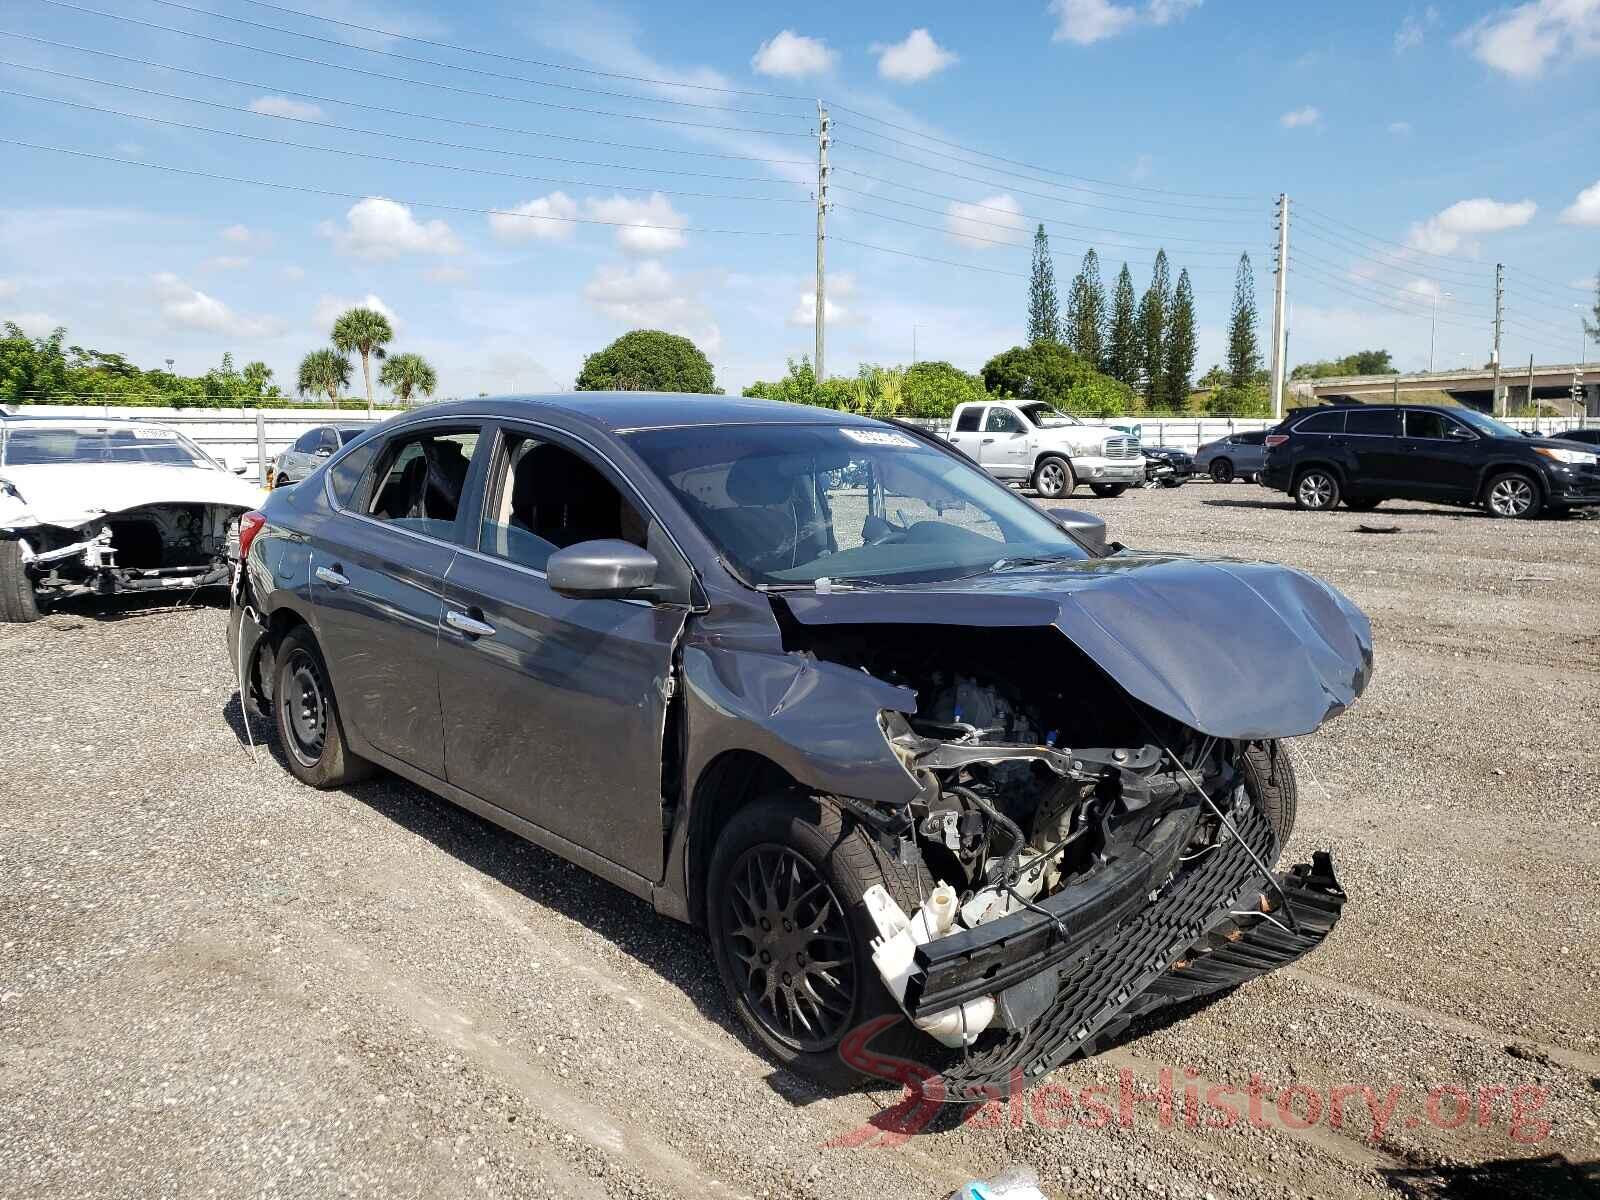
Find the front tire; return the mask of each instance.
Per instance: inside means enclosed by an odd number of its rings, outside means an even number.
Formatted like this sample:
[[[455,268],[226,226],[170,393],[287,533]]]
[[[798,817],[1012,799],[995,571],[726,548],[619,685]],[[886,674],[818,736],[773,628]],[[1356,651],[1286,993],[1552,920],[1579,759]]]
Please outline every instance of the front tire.
[[[761,799],[740,810],[726,825],[712,855],[707,878],[707,926],[717,968],[736,1012],[770,1055],[782,1065],[832,1087],[859,1082],[863,1074],[840,1056],[839,1045],[850,1032],[875,1017],[900,1015],[902,1019],[871,1040],[873,1051],[921,1060],[937,1050],[936,1044],[910,1024],[884,985],[871,959],[870,942],[877,932],[862,899],[867,889],[877,883],[910,915],[933,885],[922,867],[900,867],[828,798],[794,792]]]
[[[1491,479],[1485,489],[1484,498],[1485,508],[1491,516],[1506,519],[1532,519],[1538,516],[1543,507],[1543,497],[1537,483],[1525,473],[1512,471],[1503,473]]]
[[[303,626],[290,631],[277,649],[273,699],[274,722],[289,772],[303,783],[321,789],[337,788],[371,775],[374,765],[350,751],[324,659],[310,630]]]
[[[1104,498],[1114,498],[1123,494],[1127,489],[1127,484],[1091,484],[1091,489],[1096,496]]]
[[[1209,471],[1211,477],[1214,482],[1220,484],[1226,484],[1232,482],[1234,478],[1233,465],[1229,459],[1221,458],[1213,461],[1210,466]]]
[[[1308,511],[1329,511],[1336,507],[1340,498],[1340,486],[1337,478],[1329,470],[1319,467],[1313,467],[1302,472],[1297,478],[1294,485],[1294,496],[1297,506]]]
[[[1286,844],[1295,824],[1298,798],[1297,780],[1288,749],[1280,741],[1250,743],[1242,758],[1242,770],[1246,792],[1258,805],[1277,836],[1280,849]]]
[[[41,615],[34,586],[25,569],[20,542],[14,539],[0,540],[0,623],[29,623],[39,620]]]
[[[1077,484],[1072,467],[1067,460],[1058,456],[1050,455],[1040,460],[1036,467],[1032,482],[1035,490],[1043,499],[1060,499],[1071,495]]]

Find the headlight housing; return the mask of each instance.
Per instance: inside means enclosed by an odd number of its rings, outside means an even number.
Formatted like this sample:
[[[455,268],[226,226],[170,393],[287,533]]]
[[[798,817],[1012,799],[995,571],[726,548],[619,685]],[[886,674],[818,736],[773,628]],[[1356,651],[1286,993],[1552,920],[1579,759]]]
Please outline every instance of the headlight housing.
[[[1546,457],[1565,464],[1574,465],[1593,465],[1600,461],[1600,455],[1581,451],[1546,447],[1535,447],[1535,452]]]

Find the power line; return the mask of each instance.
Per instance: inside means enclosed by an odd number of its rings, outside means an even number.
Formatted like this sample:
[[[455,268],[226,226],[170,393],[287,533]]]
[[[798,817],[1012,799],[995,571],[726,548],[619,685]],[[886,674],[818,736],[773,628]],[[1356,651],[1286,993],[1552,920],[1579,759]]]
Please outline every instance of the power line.
[[[40,96],[0,87],[1,94],[193,131],[262,143],[398,165],[468,173],[545,184],[602,190],[637,191],[690,198],[791,203],[810,203],[809,197],[782,197],[726,194],[673,190],[646,185],[616,184],[529,175],[483,167],[409,159],[337,147],[325,146],[228,130],[115,109],[59,98]]]
[[[36,0],[39,2],[219,45],[283,59],[347,74],[352,74],[481,98],[599,116],[642,121],[671,126],[773,136],[812,137],[809,132],[744,127],[598,109],[489,92],[442,83],[389,74],[233,41],[172,26],[165,26],[122,15],[85,8],[59,0]]]
[[[812,98],[764,91],[730,88],[713,85],[682,82],[574,66],[505,54],[354,23],[258,0],[243,0],[258,7],[310,20],[314,20],[382,37],[542,68],[700,91],[811,103]]]
[[[1354,286],[1363,284],[1400,294],[1407,299],[1416,299],[1430,305],[1434,302],[1432,295],[1396,285],[1380,279],[1369,277],[1356,277],[1350,281]],[[1293,253],[1292,260],[1308,260],[1334,272],[1347,270],[1344,265],[1300,249]],[[1493,319],[1484,311],[1474,311],[1469,314],[1462,310],[1468,306],[1454,302],[1463,298],[1455,297],[1446,298],[1442,293],[1439,297],[1441,303],[1448,303],[1458,312],[1487,320]]]
[[[671,168],[582,160],[515,150],[418,137],[389,131],[367,129],[304,117],[291,116],[172,93],[0,59],[0,65],[217,109],[249,116],[329,129],[339,132],[386,138],[450,149],[535,159],[575,165],[634,171],[656,171],[667,174],[726,181],[771,184],[772,179],[680,170]],[[74,103],[69,101],[0,89],[10,94],[52,103]],[[95,110],[154,121],[164,119],[110,109]],[[213,130],[200,126],[182,126],[232,135],[233,131]],[[627,185],[589,185],[582,186],[614,186],[627,191]],[[691,196],[699,193],[676,193]],[[300,145],[284,141],[284,145]]]
[[[448,71],[457,71],[482,77],[571,92],[648,103],[793,120],[796,114],[643,95],[548,81],[445,62],[357,44],[294,30],[217,11],[199,8],[171,0],[149,0],[149,2],[197,15],[227,21],[265,31],[347,50]],[[44,3],[103,16],[113,15],[57,0],[39,0]],[[119,17],[142,24],[150,23]]]
[[[424,120],[495,132],[654,153],[750,162],[776,166],[813,166],[809,159],[775,159],[758,156],[647,145],[575,136],[540,130],[534,130],[392,108],[360,101],[298,91],[273,84],[235,78],[21,33],[0,30],[1,36],[100,57],[154,69],[310,101],[338,105],[416,120]],[[132,86],[93,78],[67,75],[127,89]],[[47,71],[40,67],[9,63],[27,70]]]
[[[746,230],[711,227],[679,226],[605,220],[597,218],[565,217],[490,208],[483,208],[432,201],[373,196],[369,193],[350,192],[234,176],[165,164],[123,158],[69,148],[0,137],[1,144],[138,168],[218,181],[346,200],[385,199],[412,207],[471,215],[492,216],[618,228],[658,230],[683,233],[786,238],[803,235],[793,231]]]
[[[1029,278],[1026,273],[987,267],[875,245],[831,234],[830,241],[875,251],[923,261],[1016,278]]]
[[[1080,207],[1137,216],[1154,217],[1167,220],[1214,224],[1240,225],[1255,224],[1260,218],[1195,216],[1131,209],[1124,204],[1115,206],[1098,204],[1063,196],[1048,194],[1017,187],[1000,180],[969,175],[922,163],[869,148],[834,142],[834,148],[847,147],[884,159],[914,166],[946,177],[975,183],[985,187],[997,187],[1057,204],[1070,204]],[[914,187],[899,181],[891,181],[850,168],[836,168],[873,181],[965,203],[958,198]]]
[[[1073,175],[1022,161],[1003,157],[931,135],[904,125],[899,125],[851,108],[829,102],[831,107],[899,131],[904,132],[947,147],[961,150],[1014,166],[1018,166],[1063,178],[1096,185],[1171,196],[1181,196],[1193,198],[1251,201],[1253,197],[1237,194],[1187,192],[1120,183]],[[888,141],[894,140],[857,127],[859,132]],[[915,150],[920,147],[906,146]]]
[[[1349,239],[1346,235],[1332,233],[1329,228],[1311,218],[1300,217],[1297,231],[1321,243],[1353,255],[1361,260],[1384,264],[1388,269],[1401,270],[1408,264],[1416,273],[1467,286],[1484,284],[1484,275],[1471,273],[1457,268],[1445,269],[1386,251],[1374,249]]]

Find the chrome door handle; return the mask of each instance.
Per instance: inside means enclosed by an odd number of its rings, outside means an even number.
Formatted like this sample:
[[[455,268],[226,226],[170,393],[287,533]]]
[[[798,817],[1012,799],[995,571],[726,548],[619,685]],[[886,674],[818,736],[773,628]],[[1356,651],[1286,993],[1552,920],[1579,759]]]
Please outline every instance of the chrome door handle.
[[[462,633],[475,637],[493,636],[496,631],[494,626],[470,616],[466,613],[455,610],[447,610],[445,614],[446,624]]]
[[[982,439],[982,444],[989,444],[993,443],[996,439],[991,437]]]
[[[318,579],[334,587],[348,586],[350,582],[349,578],[335,569],[319,565],[315,570],[315,574]]]

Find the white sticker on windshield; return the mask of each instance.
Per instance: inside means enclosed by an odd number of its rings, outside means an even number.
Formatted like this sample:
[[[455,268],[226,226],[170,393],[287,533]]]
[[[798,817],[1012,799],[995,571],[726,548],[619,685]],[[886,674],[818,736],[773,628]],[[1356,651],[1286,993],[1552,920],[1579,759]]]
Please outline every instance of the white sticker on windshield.
[[[917,445],[916,441],[905,434],[884,430],[852,428],[847,427],[840,430],[847,437],[861,445],[886,446],[915,449]]]
[[[176,440],[178,435],[175,431],[161,427],[141,426],[134,426],[132,432],[135,438],[141,440]]]

